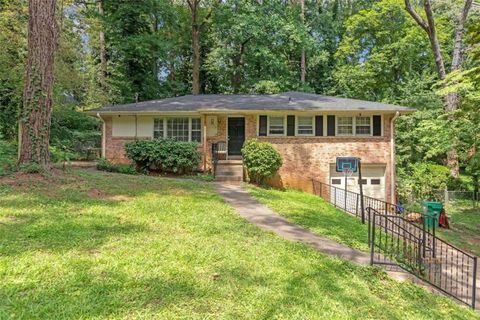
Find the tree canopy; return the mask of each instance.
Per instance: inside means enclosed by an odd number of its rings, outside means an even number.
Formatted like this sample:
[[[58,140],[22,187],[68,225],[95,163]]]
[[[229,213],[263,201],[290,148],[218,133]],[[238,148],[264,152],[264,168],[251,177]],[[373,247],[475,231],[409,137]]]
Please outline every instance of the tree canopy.
[[[64,118],[66,111],[84,110],[108,104],[140,101],[194,93],[270,93],[289,90],[295,90],[400,104],[417,108],[418,113],[399,119],[397,126],[397,154],[399,166],[407,175],[412,165],[419,162],[427,162],[443,165],[447,164],[447,155],[453,148],[457,151],[461,172],[471,172],[478,162],[480,81],[479,48],[480,6],[472,2],[467,15],[463,14],[470,0],[414,1],[399,0],[263,1],[231,0],[154,0],[132,1],[104,0],[64,0],[57,2],[58,43],[55,61],[55,78],[53,94],[54,117]],[[16,124],[21,110],[27,49],[28,3],[18,0],[2,1],[0,5],[0,110],[0,134],[5,139],[15,139],[17,132]],[[439,51],[435,52],[431,37],[422,25],[433,19]],[[463,16],[465,20],[461,36],[461,56],[454,67],[459,25]],[[445,112],[445,98],[453,93],[458,96],[458,108]],[[442,56],[446,77],[438,77],[438,53]]]

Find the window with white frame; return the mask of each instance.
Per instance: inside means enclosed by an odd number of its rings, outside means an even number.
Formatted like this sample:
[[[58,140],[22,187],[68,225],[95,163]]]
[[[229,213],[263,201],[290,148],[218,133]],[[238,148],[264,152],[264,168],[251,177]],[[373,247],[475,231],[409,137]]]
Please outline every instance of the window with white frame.
[[[175,139],[179,141],[189,141],[189,118],[168,118],[167,121],[167,137]]]
[[[353,135],[353,117],[347,117],[343,116],[341,117],[337,117],[337,134],[340,135]]]
[[[201,119],[199,118],[191,118],[191,141],[197,142],[200,143],[201,141]]]
[[[154,130],[153,135],[155,139],[162,138],[165,136],[164,125],[164,118],[157,118],[155,119],[154,120]]]
[[[199,118],[175,117],[170,118],[158,118],[154,119],[154,130],[153,134],[154,138],[170,138],[175,139],[179,141],[188,141],[201,142],[201,119]]]
[[[299,116],[297,120],[297,134],[300,135],[313,135],[314,131],[313,124],[313,120],[314,118],[310,116]]]
[[[269,135],[284,135],[285,133],[285,123],[284,119],[286,119],[282,116],[270,116],[269,119],[269,129],[268,131]]]
[[[367,116],[361,116],[355,118],[355,134],[358,135],[370,135],[371,133],[371,117]]]

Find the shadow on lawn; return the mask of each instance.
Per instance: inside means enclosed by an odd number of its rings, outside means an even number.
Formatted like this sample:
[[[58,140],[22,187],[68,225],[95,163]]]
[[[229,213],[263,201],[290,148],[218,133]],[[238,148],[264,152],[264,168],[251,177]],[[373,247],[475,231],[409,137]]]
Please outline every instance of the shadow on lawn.
[[[75,249],[87,250],[100,246],[104,241],[112,236],[121,236],[142,231],[146,228],[140,224],[124,223],[119,223],[119,221],[112,216],[94,217],[90,216],[86,217],[79,215],[68,218],[58,215],[52,214],[45,217],[40,218],[34,215],[23,215],[17,218],[11,218],[10,222],[0,224],[0,256],[13,255],[20,254],[25,252],[42,251],[65,251]]]
[[[140,312],[150,309],[167,309],[171,306],[185,303],[192,299],[207,295],[206,290],[198,286],[192,279],[172,278],[168,276],[146,277],[139,275],[130,275],[117,269],[105,269],[99,271],[95,262],[84,262],[78,267],[73,266],[65,278],[57,278],[48,283],[40,283],[34,286],[27,287],[23,285],[10,283],[0,289],[0,297],[5,298],[0,300],[0,309],[16,318],[29,319],[35,318],[42,319],[73,319],[81,317],[93,318],[128,317]]]

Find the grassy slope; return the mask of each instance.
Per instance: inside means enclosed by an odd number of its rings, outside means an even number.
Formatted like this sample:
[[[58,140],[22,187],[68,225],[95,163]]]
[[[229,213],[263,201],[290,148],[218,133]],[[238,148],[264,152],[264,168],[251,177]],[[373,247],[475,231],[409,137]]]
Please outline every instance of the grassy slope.
[[[349,215],[335,208],[320,198],[311,194],[295,190],[287,190],[283,191],[274,189],[266,189],[248,185],[247,189],[257,200],[266,205],[279,214],[285,217],[291,221],[307,228],[314,232],[354,248],[364,251],[368,251],[367,238],[367,226],[361,224],[359,219]]]
[[[473,208],[471,203],[460,203],[452,206],[448,213],[450,220],[451,229],[444,229],[440,228],[436,230],[442,238],[460,248],[465,249],[478,256],[480,256],[480,207]]]
[[[376,269],[355,266],[337,259],[326,257],[301,244],[292,243],[262,231],[238,217],[212,190],[211,186],[205,182],[80,171],[74,171],[72,175],[33,182],[24,178],[0,180],[0,314],[0,318],[30,319],[95,318],[123,319],[144,318],[175,319],[318,319],[322,318],[349,319],[401,319],[446,318],[472,319],[475,314],[445,298],[436,297],[411,284],[395,282]]]

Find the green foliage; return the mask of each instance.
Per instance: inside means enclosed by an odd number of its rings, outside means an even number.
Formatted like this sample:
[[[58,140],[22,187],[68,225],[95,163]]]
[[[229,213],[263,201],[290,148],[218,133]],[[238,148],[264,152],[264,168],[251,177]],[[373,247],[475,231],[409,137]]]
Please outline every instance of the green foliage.
[[[196,170],[200,164],[201,156],[198,150],[198,144],[194,142],[187,142],[177,141],[173,139],[155,139],[153,140],[137,140],[126,144],[125,149],[127,157],[136,163],[137,169],[141,171],[156,170],[169,173],[182,174],[190,173]]]
[[[14,144],[6,141],[0,140],[0,177],[11,173],[15,171],[16,169],[17,146]]]
[[[135,174],[137,173],[135,169],[132,165],[124,164],[115,164],[103,158],[101,158],[97,160],[97,169],[100,170],[110,172],[126,174]]]
[[[261,142],[255,139],[251,139],[246,141],[242,149],[242,153],[244,164],[247,170],[250,181],[261,184],[265,183],[265,180],[274,176],[282,164],[282,159],[280,153],[275,149],[271,143],[265,142]]]
[[[62,152],[69,157],[69,161],[74,159],[83,160],[87,158],[87,151],[92,148],[100,148],[101,135],[99,119],[83,114],[68,107],[53,111],[51,129],[51,144],[54,148],[53,150],[58,153]]]
[[[39,164],[34,162],[31,162],[27,164],[22,164],[18,167],[18,171],[29,174],[38,173],[45,173],[45,169],[40,165]]]
[[[69,162],[77,157],[77,155],[73,153],[59,148],[54,146],[50,146],[50,157],[52,162],[55,163],[62,163]]]
[[[259,94],[272,94],[279,93],[281,90],[277,82],[273,81],[265,80],[257,82],[253,88],[253,92]]]
[[[419,162],[412,165],[406,169],[402,168],[398,171],[398,187],[397,191],[402,202],[412,203],[423,200],[434,199],[438,197],[438,192],[434,190],[443,190],[447,187],[450,180],[450,172],[447,167],[435,164]]]

